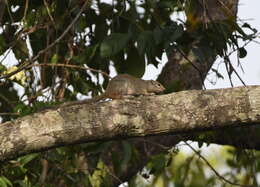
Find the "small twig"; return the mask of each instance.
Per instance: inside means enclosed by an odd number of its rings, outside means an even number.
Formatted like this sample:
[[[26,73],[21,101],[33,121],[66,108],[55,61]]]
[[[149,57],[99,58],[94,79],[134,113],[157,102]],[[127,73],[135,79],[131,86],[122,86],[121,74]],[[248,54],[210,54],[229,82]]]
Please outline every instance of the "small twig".
[[[156,146],[164,150],[165,151],[169,150],[170,148],[171,150],[171,147],[162,145],[162,144],[151,141],[150,140],[142,139],[142,142],[148,143],[154,146]]]
[[[125,183],[118,177],[109,170],[109,168],[105,167],[104,168],[108,174],[109,175],[122,184],[123,184],[123,187],[124,187],[128,186],[122,183]],[[98,168],[97,167],[97,169],[98,169]]]
[[[229,7],[226,6],[224,2],[223,4],[223,1],[219,0],[216,0],[221,4],[222,8],[226,9],[224,10],[226,11],[224,12],[229,14],[229,16],[234,16],[234,14]],[[238,6],[237,4],[236,6]],[[226,0],[224,0],[224,1],[225,1]]]
[[[54,18],[52,17],[50,9],[47,2],[45,1],[47,0],[43,0],[45,6],[49,17],[50,17],[50,19],[54,26],[55,28],[55,25]]]
[[[7,57],[11,51],[11,48],[9,48],[6,53],[0,61],[1,64]]]
[[[0,78],[1,79],[8,78],[21,71],[25,69],[26,68],[40,57],[40,55],[41,55],[54,46],[61,41],[64,37],[69,31],[79,18],[82,13],[85,9],[87,5],[88,5],[90,0],[86,0],[84,4],[77,15],[76,16],[70,24],[60,36],[52,43],[44,49],[38,52],[36,56],[29,60],[29,62],[25,63],[22,65],[16,70],[8,74],[2,75]]]
[[[11,115],[16,116],[21,114],[18,113],[0,113],[0,116],[7,115]]]
[[[5,0],[6,5],[7,4],[6,8],[7,6],[7,10],[11,20],[12,25],[14,22],[14,20],[12,16],[11,12],[9,8],[10,7],[7,0]]]
[[[22,97],[21,99],[24,104],[27,100],[29,103],[29,104],[32,103],[31,101],[35,100],[39,97],[37,96],[42,96],[42,97],[47,99],[47,102],[49,97],[44,95],[45,93],[50,92],[48,91],[52,88],[48,87],[47,89],[43,88],[41,88],[37,91],[36,92],[34,95],[28,98],[27,96],[26,99],[22,100],[24,98]],[[58,85],[60,81],[58,81],[57,83]],[[46,101],[45,99],[44,101]]]
[[[110,75],[100,70],[95,69],[87,67],[77,66],[79,65],[64,64],[33,64],[31,65],[30,65],[26,68],[31,68],[37,66],[46,66],[57,67],[61,67],[74,68],[86,70],[89,70],[95,72],[100,73],[108,77],[108,78],[112,78],[109,76]]]
[[[24,14],[22,20],[25,20],[27,14],[28,8],[29,0],[26,0],[24,11]]]
[[[49,167],[49,164],[47,159],[41,159],[42,170],[41,173],[40,177],[39,182],[41,185],[41,186],[45,186],[43,184],[45,183]]]
[[[230,69],[231,68],[233,68],[229,66],[228,68],[228,62],[226,62],[230,60],[226,59],[225,61],[225,65],[229,80],[232,88],[234,87],[231,76],[232,72]],[[227,58],[228,58],[228,57],[227,56]]]
[[[238,50],[238,48],[236,48],[234,49],[227,54],[227,56],[231,56],[232,54]],[[252,40],[250,40],[246,42],[239,48],[243,48],[247,46]]]
[[[201,158],[208,166],[215,174],[218,178],[229,184],[243,187],[254,187],[251,185],[244,185],[233,182],[230,181],[217,172],[214,168],[207,160],[204,156],[203,156],[196,150],[190,145],[185,141],[183,142],[195,153],[200,157],[198,158]]]
[[[229,66],[230,64],[230,68],[232,68],[232,69],[235,73],[241,82],[244,86],[247,86],[243,80],[235,69],[229,59],[228,61]]]
[[[190,158],[189,156],[189,158],[185,160],[185,164],[184,168],[183,175],[180,179],[181,183],[179,183],[184,185],[187,178],[189,174],[189,171],[192,166],[191,166],[193,159],[194,161],[195,155],[194,153],[193,156],[192,154]]]

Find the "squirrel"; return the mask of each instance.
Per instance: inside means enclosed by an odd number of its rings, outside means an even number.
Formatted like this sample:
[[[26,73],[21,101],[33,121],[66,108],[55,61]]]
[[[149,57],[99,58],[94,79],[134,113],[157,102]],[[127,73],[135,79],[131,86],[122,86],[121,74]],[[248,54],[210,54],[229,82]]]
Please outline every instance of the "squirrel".
[[[115,99],[129,98],[130,97],[144,95],[144,96],[157,94],[162,92],[166,89],[159,82],[152,80],[143,80],[139,78],[137,78],[127,74],[119,74],[110,80],[106,89],[104,93],[91,99],[88,99],[80,101],[74,101],[62,104],[61,107],[68,106],[79,104],[90,103],[99,101],[106,98]]]

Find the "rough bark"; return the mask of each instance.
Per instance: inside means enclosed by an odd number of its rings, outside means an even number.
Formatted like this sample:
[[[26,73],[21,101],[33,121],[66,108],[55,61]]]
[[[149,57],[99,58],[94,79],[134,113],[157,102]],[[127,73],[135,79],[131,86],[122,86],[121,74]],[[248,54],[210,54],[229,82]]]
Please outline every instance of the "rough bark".
[[[167,62],[158,78],[158,81],[162,83],[168,90],[175,91],[195,89],[202,89],[203,83],[206,77],[208,72],[213,64],[215,60],[215,57],[212,57],[208,58],[206,62],[200,62],[194,55],[190,50],[187,54],[179,50],[174,50],[169,58],[169,61]],[[194,46],[192,47],[195,47],[195,43]]]
[[[59,146],[86,142],[121,138],[140,137],[151,135],[172,134],[177,134],[185,132],[193,132],[199,130],[218,129],[224,127],[231,127],[256,124],[260,122],[260,86],[253,86],[249,87],[241,87],[230,89],[225,89],[201,91],[186,91],[165,95],[158,96],[140,97],[132,99],[119,100],[81,105],[78,105],[47,110],[37,113],[12,121],[4,123],[0,125],[0,160],[7,160],[32,152],[37,152]]]

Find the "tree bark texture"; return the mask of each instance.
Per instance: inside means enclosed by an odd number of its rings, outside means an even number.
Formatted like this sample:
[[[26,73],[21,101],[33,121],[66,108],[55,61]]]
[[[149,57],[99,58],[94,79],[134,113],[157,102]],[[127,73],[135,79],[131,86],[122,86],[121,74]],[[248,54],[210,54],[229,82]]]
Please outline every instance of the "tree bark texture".
[[[7,122],[0,125],[0,160],[8,160],[32,152],[38,152],[59,146],[86,142],[113,139],[165,134],[177,134],[185,132],[193,132],[199,130],[217,129],[223,127],[256,124],[260,122],[260,86],[252,86],[248,87],[241,87],[226,89],[199,91],[193,90],[158,96],[139,97],[131,99],[117,100],[88,104],[63,107],[56,109],[51,109],[29,115],[16,120]]]

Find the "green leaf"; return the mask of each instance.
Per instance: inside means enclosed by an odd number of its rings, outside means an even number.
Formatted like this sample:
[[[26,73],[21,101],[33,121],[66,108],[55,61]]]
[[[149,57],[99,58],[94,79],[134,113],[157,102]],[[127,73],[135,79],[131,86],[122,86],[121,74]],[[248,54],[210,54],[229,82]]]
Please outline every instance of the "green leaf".
[[[164,37],[163,35],[163,31],[160,27],[156,27],[153,32],[153,36],[156,44],[158,44],[162,42]]]
[[[85,17],[81,16],[78,21],[78,24],[75,25],[77,30],[77,32],[84,32],[84,30],[87,26],[87,20],[86,22],[87,19]]]
[[[184,29],[183,28],[181,25],[178,25],[174,22],[167,26],[162,28],[158,27],[155,28],[153,32],[153,36],[156,44],[163,44],[164,48],[166,48],[167,51],[168,49],[172,44],[174,42],[182,36],[183,34]],[[171,49],[170,51],[172,51]]]
[[[128,42],[130,38],[128,34],[118,33],[113,33],[104,40],[101,44],[100,50],[101,56],[102,57],[110,57],[114,55],[123,49],[124,49]]]
[[[7,185],[5,181],[4,181],[2,177],[0,177],[0,186],[3,187],[7,187]]]
[[[57,64],[58,60],[58,54],[54,54],[51,59],[51,64]]]
[[[128,164],[132,156],[132,148],[130,143],[126,141],[124,141],[122,142],[123,146],[123,155],[124,153],[123,158],[123,160],[121,164],[122,164],[121,167],[124,171],[124,168],[127,168],[127,164]]]
[[[245,48],[243,47],[242,47],[238,49],[239,54],[239,58],[243,58],[247,56],[247,52]]]
[[[150,55],[155,47],[155,44],[153,36],[153,32],[151,31],[145,31],[143,32],[139,35],[139,36],[137,40],[137,43],[139,54],[143,55],[145,53],[150,53]]]
[[[10,180],[5,177],[6,176],[1,176],[0,179],[1,180],[4,182],[6,182],[4,183],[8,186],[13,186],[13,185]],[[1,185],[0,184],[0,186],[1,186]]]
[[[6,67],[4,65],[0,64],[0,72],[6,71]],[[1,44],[0,43],[0,45],[1,45]]]
[[[13,183],[19,184],[19,186],[24,187],[30,187],[31,186],[29,182],[28,183],[27,179],[23,179],[25,180],[17,180]]]
[[[91,62],[97,53],[99,45],[100,44],[96,44],[96,45],[87,46],[85,50],[81,53],[79,55],[75,56],[72,57],[73,61],[74,61],[78,64],[87,64]]]
[[[90,46],[92,47],[87,47],[86,51],[85,49],[85,54],[87,62],[91,61],[96,54],[97,50],[99,46],[97,43],[96,45]]]
[[[0,35],[0,55],[2,55],[5,51],[7,46],[4,38],[3,35]]]
[[[159,5],[164,8],[171,8],[169,9],[173,10],[177,7],[178,3],[179,3],[181,2],[170,0],[163,0],[165,1],[160,1],[160,4]]]
[[[22,165],[24,166],[25,165],[37,157],[38,157],[39,154],[35,153],[31,154],[30,154],[19,158],[18,160],[21,164]]]
[[[175,24],[169,27],[169,28],[171,31],[172,32],[168,32],[172,35],[169,37],[171,42],[174,42],[175,41],[182,36],[184,30],[182,25],[175,25]]]
[[[123,73],[127,73],[132,75],[136,77],[142,77],[145,71],[145,60],[144,55],[140,55],[137,50],[136,48],[132,48],[127,54],[127,58],[122,66],[124,66],[124,70]]]
[[[166,155],[164,154],[160,154],[158,155],[157,155],[153,157],[151,162],[148,166],[148,168],[152,169],[151,170],[150,173],[152,174],[156,174],[154,175],[161,173],[165,168],[168,161]]]
[[[200,141],[198,141],[198,147],[201,148],[202,147],[204,142]]]
[[[99,17],[99,19],[95,20],[96,21],[92,24],[95,24],[95,33],[94,31],[95,39],[97,39],[99,42],[104,40],[108,37],[103,33],[107,33],[109,29],[109,27],[106,22],[105,18]]]

